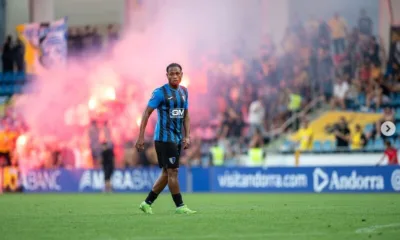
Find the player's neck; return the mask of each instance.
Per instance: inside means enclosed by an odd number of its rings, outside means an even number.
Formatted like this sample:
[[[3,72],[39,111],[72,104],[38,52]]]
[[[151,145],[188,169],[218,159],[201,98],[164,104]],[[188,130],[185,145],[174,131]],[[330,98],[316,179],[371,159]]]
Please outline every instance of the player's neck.
[[[175,90],[178,89],[179,85],[175,86],[172,85],[168,83],[169,87]]]

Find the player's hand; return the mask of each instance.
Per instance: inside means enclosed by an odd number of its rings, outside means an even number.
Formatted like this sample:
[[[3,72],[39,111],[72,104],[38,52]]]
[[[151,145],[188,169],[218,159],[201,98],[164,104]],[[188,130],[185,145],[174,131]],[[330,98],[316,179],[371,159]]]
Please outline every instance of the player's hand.
[[[183,147],[184,149],[188,149],[190,146],[190,138],[184,138],[183,141]]]
[[[144,139],[143,137],[139,137],[139,138],[136,143],[135,146],[138,152],[140,152],[144,150]]]

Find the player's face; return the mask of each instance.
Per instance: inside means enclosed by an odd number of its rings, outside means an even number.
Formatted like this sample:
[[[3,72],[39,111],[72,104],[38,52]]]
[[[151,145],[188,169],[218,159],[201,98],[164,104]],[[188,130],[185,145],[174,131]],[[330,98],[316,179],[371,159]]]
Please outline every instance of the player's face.
[[[168,80],[169,84],[174,87],[178,87],[181,81],[182,77],[182,72],[179,67],[170,67],[168,70],[167,75],[166,73]]]

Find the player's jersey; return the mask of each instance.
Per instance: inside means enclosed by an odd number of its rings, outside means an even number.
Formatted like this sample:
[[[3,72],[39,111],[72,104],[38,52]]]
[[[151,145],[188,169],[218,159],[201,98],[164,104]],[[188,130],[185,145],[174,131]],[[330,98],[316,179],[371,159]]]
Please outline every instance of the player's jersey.
[[[388,162],[390,165],[394,165],[398,164],[397,150],[394,148],[389,148],[385,150],[385,154],[388,158]]]
[[[182,139],[182,128],[184,119],[184,115],[185,109],[188,109],[188,92],[186,88],[182,86],[179,86],[178,89],[174,89],[169,86],[169,84],[166,84],[161,87],[154,90],[151,98],[148,103],[148,106],[152,108],[157,109],[158,117],[157,123],[155,128],[154,139],[156,141],[169,142],[180,143]]]

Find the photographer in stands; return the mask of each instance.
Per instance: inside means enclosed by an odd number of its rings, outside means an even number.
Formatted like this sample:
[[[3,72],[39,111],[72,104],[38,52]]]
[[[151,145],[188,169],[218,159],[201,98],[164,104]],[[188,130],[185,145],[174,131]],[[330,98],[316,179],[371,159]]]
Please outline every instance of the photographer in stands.
[[[339,123],[333,124],[334,125],[329,125],[325,127],[325,131],[329,134],[334,134],[336,139],[336,146],[337,150],[348,150],[349,148],[350,136],[350,132],[347,121],[344,117],[341,117]]]

